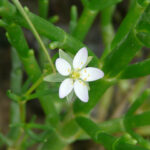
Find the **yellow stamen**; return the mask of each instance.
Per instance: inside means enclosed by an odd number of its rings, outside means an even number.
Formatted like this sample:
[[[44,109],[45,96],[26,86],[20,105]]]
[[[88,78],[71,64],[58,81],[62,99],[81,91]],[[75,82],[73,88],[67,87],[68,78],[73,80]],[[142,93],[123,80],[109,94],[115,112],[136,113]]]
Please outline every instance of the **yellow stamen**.
[[[76,79],[80,78],[80,73],[76,71],[73,71],[71,75],[71,78]]]
[[[88,78],[84,78],[85,82],[87,79]]]
[[[82,85],[85,86],[86,86],[85,82],[82,82]]]

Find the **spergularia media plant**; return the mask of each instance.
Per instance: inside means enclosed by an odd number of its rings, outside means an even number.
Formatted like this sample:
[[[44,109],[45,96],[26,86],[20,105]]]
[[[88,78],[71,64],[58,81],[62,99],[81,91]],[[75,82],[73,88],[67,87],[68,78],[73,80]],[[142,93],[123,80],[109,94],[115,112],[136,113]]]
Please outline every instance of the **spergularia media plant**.
[[[56,59],[55,64],[57,70],[59,74],[51,74],[45,77],[44,80],[50,82],[63,82],[60,84],[59,91],[59,96],[61,99],[67,97],[69,94],[73,96],[73,91],[77,97],[83,102],[88,102],[89,98],[89,96],[88,92],[90,89],[88,82],[95,81],[104,77],[104,72],[101,70],[97,68],[93,67],[87,67],[91,60],[92,62],[92,58],[90,55],[88,58],[88,52],[86,48],[84,47],[77,52],[73,59],[68,54],[61,50],[59,50],[59,58]],[[70,95],[70,99],[72,98]],[[56,79],[57,77],[58,79],[58,80]]]
[[[66,79],[62,81],[62,82],[59,88],[59,97],[62,98],[66,97],[67,95],[71,93],[71,92],[73,89],[76,95],[80,100],[84,102],[88,102],[89,97],[88,92],[88,82],[94,81],[99,79],[102,78],[103,78],[104,74],[100,69],[92,67],[85,67],[89,64],[87,63],[88,59],[88,52],[86,48],[81,48],[77,53],[74,58],[70,65],[66,60],[62,58],[58,58],[56,61],[56,66],[57,70],[61,75],[66,77]]]
[[[70,23],[67,23],[70,31],[66,32],[55,24],[60,16],[52,16],[48,13],[50,0],[45,0],[31,1],[34,3],[38,2],[38,7],[39,13],[35,14],[30,11],[27,7],[23,7],[18,0],[0,0],[0,27],[5,29],[7,38],[11,46],[11,62],[12,66],[10,80],[10,90],[7,91],[7,96],[11,101],[10,105],[11,111],[4,110],[0,108],[0,149],[7,147],[8,150],[24,150],[33,149],[35,144],[38,150],[71,150],[70,145],[77,141],[92,140],[107,150],[150,150],[150,142],[148,138],[150,135],[150,103],[145,101],[150,98],[150,90],[149,88],[150,78],[145,76],[150,75],[150,61],[148,48],[150,48],[150,0],[128,0],[128,3],[122,3],[116,5],[124,0],[80,0],[84,7],[80,15],[76,6],[70,6]],[[39,47],[35,47],[36,43],[30,42],[29,46],[25,36],[28,32],[22,28],[30,30],[37,40]],[[3,118],[5,112],[9,112],[10,118],[9,128],[6,134],[6,126],[1,126],[1,122],[8,119]],[[94,26],[101,33],[88,33],[96,17],[98,19],[95,23],[101,24]],[[101,40],[96,40],[98,47],[94,43],[83,41],[89,37],[95,39],[103,39]],[[39,107],[33,107],[32,115],[29,111],[28,102],[34,100],[32,104]],[[120,13],[120,6],[128,13],[122,16],[122,12]],[[64,4],[61,0],[56,3],[52,3],[52,7],[58,3]],[[3,99],[0,92],[0,106]],[[95,54],[93,50],[100,54],[100,58]],[[0,44],[2,39],[4,39],[0,33]],[[71,105],[65,101],[72,101]],[[100,14],[100,20],[96,16]],[[33,47],[37,50],[33,50],[29,48]],[[69,5],[73,1],[69,0]],[[117,26],[119,20],[120,26]],[[8,48],[5,52],[8,54]],[[62,23],[60,19],[59,25]],[[55,53],[52,49],[56,49]],[[101,45],[106,48],[101,48]],[[66,12],[62,11],[60,14]]]

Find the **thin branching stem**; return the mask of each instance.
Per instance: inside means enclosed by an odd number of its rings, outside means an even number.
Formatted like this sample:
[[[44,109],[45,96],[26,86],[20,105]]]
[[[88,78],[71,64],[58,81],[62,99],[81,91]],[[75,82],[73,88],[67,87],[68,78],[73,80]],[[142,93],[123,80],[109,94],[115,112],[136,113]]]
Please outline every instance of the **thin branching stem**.
[[[55,67],[51,58],[43,42],[40,37],[38,32],[36,30],[30,19],[27,14],[18,0],[13,0],[14,3],[20,12],[27,22],[30,27],[31,30],[35,36],[40,45],[46,56],[52,68],[53,72],[56,72]]]

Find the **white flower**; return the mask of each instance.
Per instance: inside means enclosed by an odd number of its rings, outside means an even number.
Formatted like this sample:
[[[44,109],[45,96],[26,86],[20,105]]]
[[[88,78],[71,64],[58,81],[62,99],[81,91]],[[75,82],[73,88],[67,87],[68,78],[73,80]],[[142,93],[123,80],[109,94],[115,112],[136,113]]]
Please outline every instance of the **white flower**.
[[[73,89],[76,95],[80,100],[84,102],[88,102],[89,97],[88,92],[88,87],[87,82],[98,80],[98,79],[103,78],[104,74],[100,69],[92,67],[87,67],[85,66],[87,61],[88,55],[87,49],[84,47],[79,50],[75,56],[72,64],[69,64],[65,59],[59,58],[56,61],[56,68],[59,73],[63,76],[65,76],[67,77],[61,84],[59,88],[59,97],[62,98],[63,98],[70,94]]]

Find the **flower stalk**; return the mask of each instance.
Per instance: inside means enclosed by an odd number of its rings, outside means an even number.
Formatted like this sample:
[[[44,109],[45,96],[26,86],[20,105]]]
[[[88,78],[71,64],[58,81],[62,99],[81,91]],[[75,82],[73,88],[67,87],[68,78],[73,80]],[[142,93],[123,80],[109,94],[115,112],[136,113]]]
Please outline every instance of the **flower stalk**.
[[[50,56],[42,40],[39,35],[39,34],[36,30],[34,26],[28,16],[28,14],[27,14],[18,0],[13,0],[14,3],[20,12],[27,22],[31,30],[35,36],[40,45],[46,56],[49,62],[51,67],[52,67],[53,72],[56,72],[54,65],[51,58],[50,57]]]

